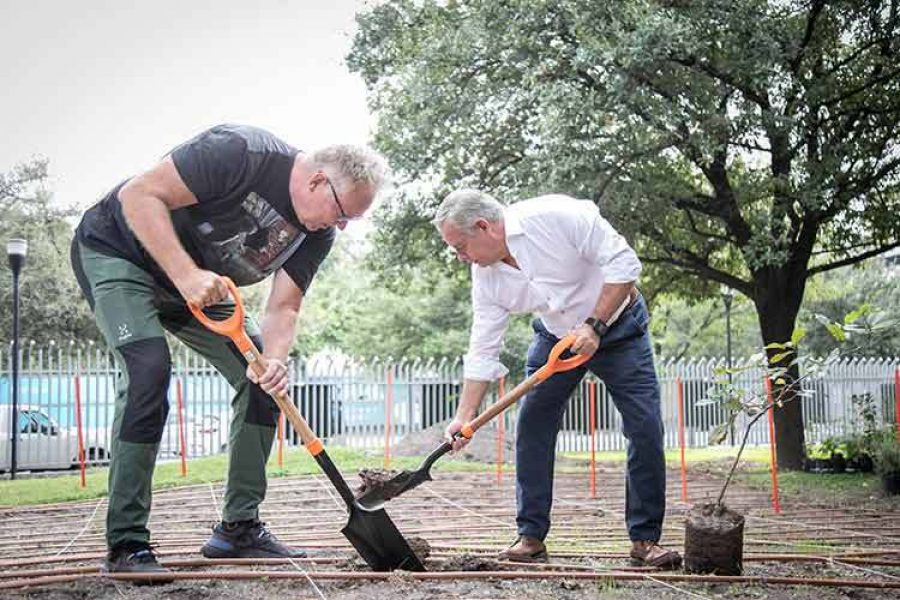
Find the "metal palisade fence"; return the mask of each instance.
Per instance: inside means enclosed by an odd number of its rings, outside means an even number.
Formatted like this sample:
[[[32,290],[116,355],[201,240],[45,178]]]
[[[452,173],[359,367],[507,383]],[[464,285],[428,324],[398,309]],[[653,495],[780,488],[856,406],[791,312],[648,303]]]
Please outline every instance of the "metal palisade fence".
[[[329,445],[381,450],[411,433],[444,423],[455,414],[462,376],[462,360],[356,360],[340,355],[321,355],[292,362],[291,397],[312,427]],[[21,345],[17,457],[17,469],[75,467],[81,446],[89,464],[108,462],[118,374],[110,353],[102,346],[69,344]],[[844,360],[830,366],[824,377],[804,379],[803,410],[808,443],[861,430],[861,410],[868,409],[880,424],[897,422],[899,358],[865,358]],[[159,452],[162,459],[181,456],[194,457],[226,452],[233,392],[224,379],[202,358],[181,345],[174,345],[172,378],[168,396],[170,409]],[[678,447],[679,418],[683,421],[686,447],[707,446],[709,431],[727,419],[724,408],[709,398],[723,376],[713,373],[726,362],[723,358],[657,361],[667,448]],[[621,419],[603,382],[589,375],[571,398],[558,439],[559,452],[589,451],[592,430],[597,451],[625,449],[627,443],[621,432]],[[10,469],[11,414],[10,345],[0,356],[0,421],[6,429],[0,434],[0,471]],[[758,397],[764,392],[762,370],[747,369],[733,375],[735,385]],[[751,433],[749,444],[767,444],[769,432],[765,420],[759,420]],[[502,416],[507,436],[515,436],[515,406]],[[288,446],[300,443],[288,426],[285,436]],[[743,416],[737,420],[736,431],[741,432],[746,421]],[[511,375],[507,390],[520,379]],[[496,400],[496,390],[488,401]]]

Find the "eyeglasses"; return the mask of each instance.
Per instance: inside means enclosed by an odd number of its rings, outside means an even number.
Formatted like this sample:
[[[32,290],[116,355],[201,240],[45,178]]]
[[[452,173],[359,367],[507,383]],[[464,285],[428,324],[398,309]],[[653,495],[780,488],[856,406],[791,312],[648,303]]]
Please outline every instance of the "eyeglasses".
[[[338,221],[346,223],[352,219],[344,210],[341,204],[334,188],[329,178],[326,175],[326,182],[330,189],[334,199],[339,211],[339,216]]]

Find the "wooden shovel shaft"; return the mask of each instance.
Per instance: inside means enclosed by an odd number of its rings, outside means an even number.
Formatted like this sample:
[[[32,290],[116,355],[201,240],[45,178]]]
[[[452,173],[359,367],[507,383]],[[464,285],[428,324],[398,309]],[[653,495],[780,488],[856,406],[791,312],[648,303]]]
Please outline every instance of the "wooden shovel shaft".
[[[461,430],[462,435],[467,438],[471,438],[478,429],[511,406],[538,384],[542,381],[540,373],[536,372],[513,388],[513,389],[467,424]]]
[[[287,419],[298,433],[308,451],[314,456],[321,452],[323,448],[322,443],[289,398],[284,392],[271,395],[279,408],[285,415]],[[266,371],[266,367],[259,351],[251,341],[250,348],[245,351],[244,355],[257,377],[262,377]]]
[[[463,426],[459,433],[469,440],[477,430],[518,400],[538,384],[556,373],[573,369],[585,363],[591,357],[587,355],[575,355],[565,359],[560,358],[565,350],[571,347],[575,340],[574,334],[569,334],[557,342],[551,350],[546,363],[529,377],[471,421]]]

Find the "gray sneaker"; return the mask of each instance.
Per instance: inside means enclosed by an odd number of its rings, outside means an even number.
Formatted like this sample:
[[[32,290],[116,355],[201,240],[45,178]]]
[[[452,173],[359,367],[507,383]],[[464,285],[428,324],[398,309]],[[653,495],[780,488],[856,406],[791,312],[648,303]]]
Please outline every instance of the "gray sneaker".
[[[150,545],[142,542],[135,542],[120,545],[110,549],[102,567],[102,571],[108,573],[133,573],[166,574],[171,575],[171,570],[159,564]],[[137,585],[160,585],[174,582],[174,577],[157,577],[153,579],[133,581]]]
[[[266,528],[265,523],[255,520],[250,520],[231,523],[222,522],[213,527],[213,533],[201,549],[202,555],[207,558],[302,558],[307,556],[303,550],[293,548],[282,543]]]

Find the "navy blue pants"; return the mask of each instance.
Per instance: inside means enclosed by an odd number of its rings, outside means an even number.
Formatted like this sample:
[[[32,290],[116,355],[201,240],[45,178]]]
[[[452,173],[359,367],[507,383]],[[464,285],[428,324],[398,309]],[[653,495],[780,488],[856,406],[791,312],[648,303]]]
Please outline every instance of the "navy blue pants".
[[[587,363],[573,370],[555,374],[527,394],[520,404],[516,445],[517,485],[517,533],[544,540],[549,530],[556,440],[568,400],[588,369],[603,380],[623,421],[623,431],[628,441],[626,489],[626,522],[631,540],[659,541],[664,516],[666,476],[659,388],[648,329],[649,315],[643,298],[639,297],[621,316],[602,339],[599,350]],[[535,334],[528,351],[526,370],[529,376],[546,363],[550,350],[558,341],[537,318],[533,324]]]

